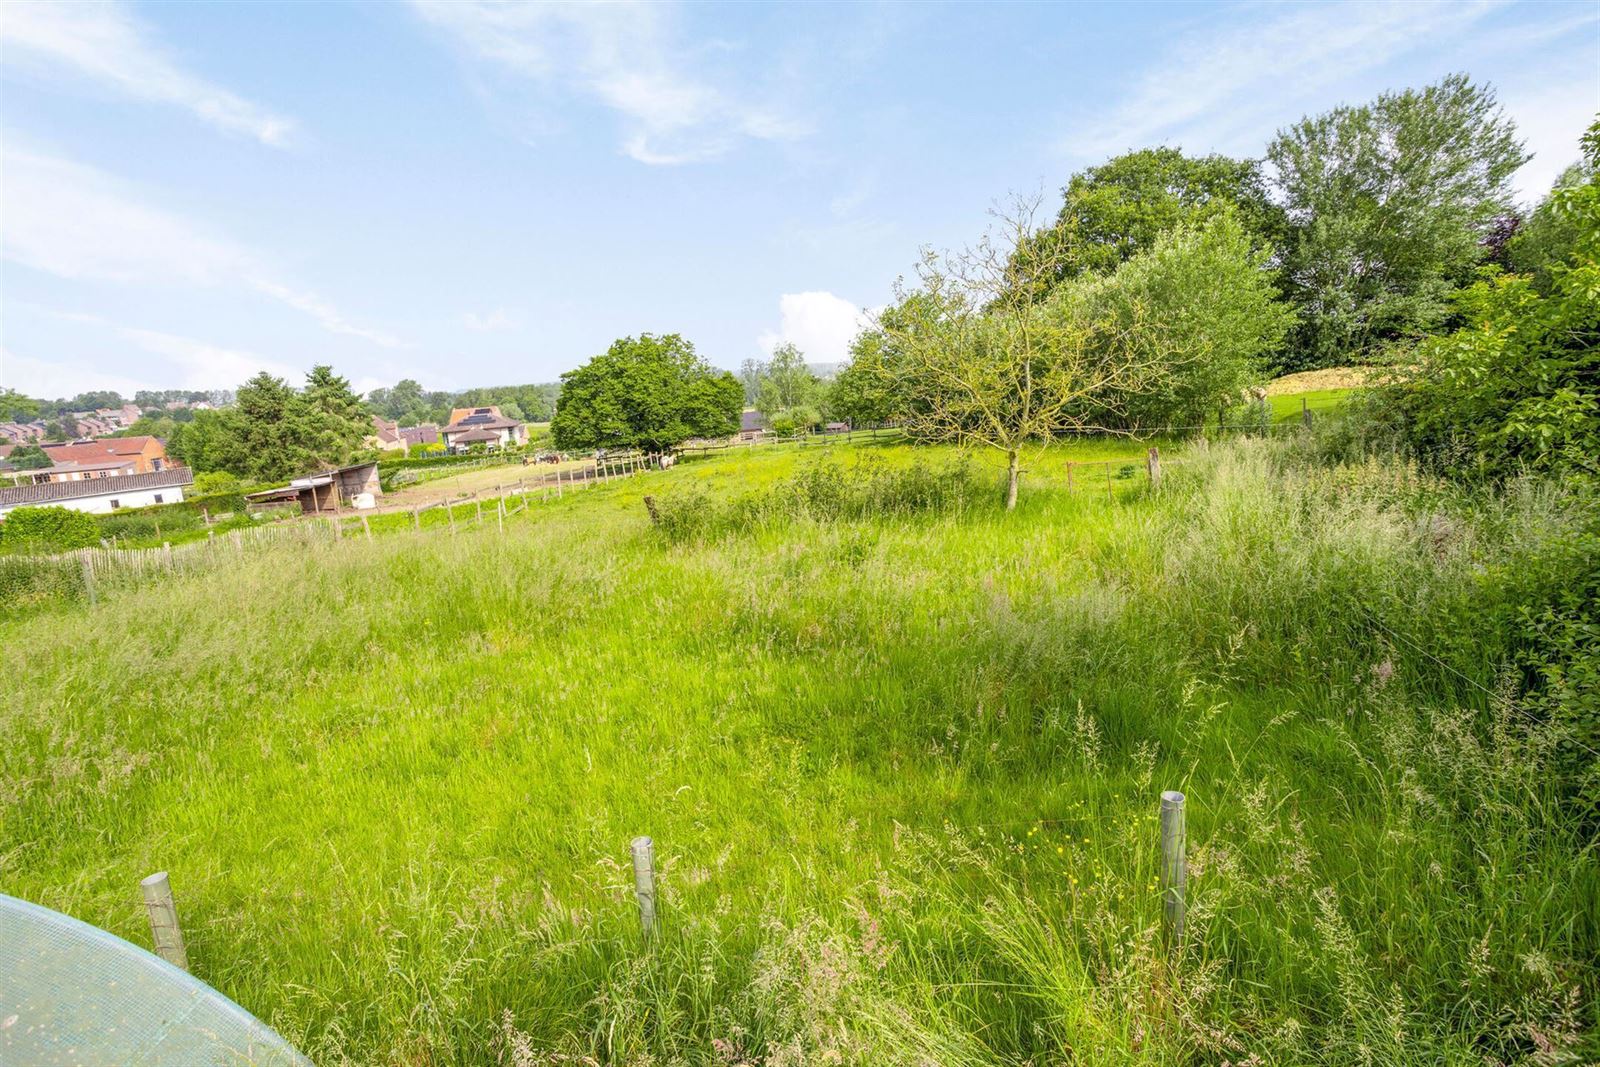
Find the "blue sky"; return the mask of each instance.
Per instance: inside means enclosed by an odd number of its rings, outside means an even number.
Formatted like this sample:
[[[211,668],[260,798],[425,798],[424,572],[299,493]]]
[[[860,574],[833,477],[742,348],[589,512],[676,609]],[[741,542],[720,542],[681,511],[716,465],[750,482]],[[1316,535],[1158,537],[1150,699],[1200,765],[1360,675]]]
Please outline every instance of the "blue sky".
[[[1073,171],[1129,148],[1161,143],[1258,157],[1274,131],[1306,114],[1460,71],[1493,83],[1536,157],[1517,178],[1531,200],[1576,156],[1576,138],[1600,107],[1600,3],[1043,5],[679,5],[498,6],[483,4],[37,4],[12,0],[0,15],[0,384],[51,397],[93,388],[231,387],[261,368],[298,379],[313,362],[330,362],[362,389],[413,376],[431,389],[550,380],[628,333],[681,332],[712,362],[729,367],[791,339],[816,363],[839,360],[863,309],[882,306],[923,245],[956,246],[980,233],[988,207],[1011,192],[1056,191]]]

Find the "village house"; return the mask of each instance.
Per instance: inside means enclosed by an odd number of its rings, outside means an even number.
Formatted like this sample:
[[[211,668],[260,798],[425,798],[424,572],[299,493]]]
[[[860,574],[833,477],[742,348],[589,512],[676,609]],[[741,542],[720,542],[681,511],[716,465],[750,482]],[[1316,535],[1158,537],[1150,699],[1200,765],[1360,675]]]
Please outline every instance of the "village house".
[[[179,502],[184,499],[184,490],[193,484],[193,474],[188,468],[175,467],[158,471],[130,474],[113,478],[42,482],[12,487],[0,487],[0,517],[18,507],[37,507],[58,506],[91,513],[107,513],[123,509]]]
[[[407,445],[396,422],[386,420],[374,414],[372,421],[375,431],[365,439],[365,446],[383,451],[404,451]]]
[[[769,435],[764,419],[760,412],[753,410],[746,410],[741,413],[741,422],[737,440],[744,442],[759,440]]]
[[[502,416],[497,406],[459,408],[452,411],[449,424],[439,434],[449,451],[459,451],[481,444],[493,449],[521,446],[527,442],[527,432],[524,423]]]
[[[36,482],[77,481],[83,479],[158,472],[175,465],[166,455],[164,443],[158,438],[149,435],[123,438],[106,438],[62,444],[45,444],[41,446],[52,462],[52,466],[32,472]]]
[[[8,422],[0,423],[0,438],[15,444],[33,443],[42,440],[47,434],[46,423],[36,420],[28,423]]]

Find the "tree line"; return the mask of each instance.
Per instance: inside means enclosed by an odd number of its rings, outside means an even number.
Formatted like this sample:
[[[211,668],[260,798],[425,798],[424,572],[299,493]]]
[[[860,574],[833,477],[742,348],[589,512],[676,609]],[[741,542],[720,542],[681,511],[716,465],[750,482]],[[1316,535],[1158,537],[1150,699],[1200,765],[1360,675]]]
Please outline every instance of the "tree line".
[[[1253,397],[1249,390],[1277,372],[1350,364],[1378,365],[1388,373],[1365,409],[1398,442],[1435,456],[1464,447],[1480,467],[1503,467],[1507,455],[1592,456],[1597,433],[1594,326],[1597,303],[1589,211],[1597,166],[1593,134],[1585,140],[1585,160],[1567,171],[1550,196],[1525,218],[1515,210],[1509,178],[1528,158],[1490,88],[1453,75],[1423,90],[1407,90],[1303,120],[1277,134],[1262,161],[1186,157],[1175,148],[1139,149],[1072,176],[1053,220],[1038,226],[1042,203],[1024,197],[997,213],[996,226],[973,247],[952,255],[926,255],[873,328],[859,335],[829,395],[833,411],[854,420],[898,419],[917,437],[989,445],[1008,459],[1007,501],[1015,504],[1022,448],[1069,432],[1188,432]]]

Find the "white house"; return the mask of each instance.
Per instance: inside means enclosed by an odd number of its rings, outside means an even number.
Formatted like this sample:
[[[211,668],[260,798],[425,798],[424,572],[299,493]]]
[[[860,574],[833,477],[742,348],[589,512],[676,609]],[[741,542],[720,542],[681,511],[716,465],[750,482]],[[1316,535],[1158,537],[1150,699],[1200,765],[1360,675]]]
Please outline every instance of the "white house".
[[[185,488],[193,484],[193,471],[184,466],[146,473],[81,480],[46,482],[0,489],[0,517],[17,507],[59,506],[92,513],[108,513],[117,510],[183,501]]]
[[[453,409],[450,422],[439,434],[449,451],[457,451],[479,443],[494,448],[518,447],[527,443],[527,432],[524,423],[502,416],[498,406]]]

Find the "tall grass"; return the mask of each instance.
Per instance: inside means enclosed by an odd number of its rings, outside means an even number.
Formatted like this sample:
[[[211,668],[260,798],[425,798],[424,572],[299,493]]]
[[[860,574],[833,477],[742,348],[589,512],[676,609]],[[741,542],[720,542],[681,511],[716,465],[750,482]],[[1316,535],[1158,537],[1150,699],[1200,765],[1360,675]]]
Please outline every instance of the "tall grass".
[[[264,549],[221,573],[178,578],[0,626],[0,642],[31,651],[0,709],[0,887],[144,942],[136,878],[169,869],[197,973],[275,1025],[321,1063],[1097,1064],[1582,1062],[1595,1054],[1600,865],[1557,762],[1567,725],[1520,700],[1514,616],[1594,559],[1566,551],[1593,518],[1569,491],[1531,484],[1487,502],[1377,460],[1329,469],[1302,461],[1289,444],[1257,441],[1189,451],[1160,488],[1069,494],[1046,456],[1013,514],[953,491],[934,503],[873,515],[864,486],[939,478],[909,450],[875,450],[883,469],[778,453],[709,460],[533,507],[498,536],[488,528]],[[1176,956],[1160,946],[1154,815],[1161,788],[1190,796],[1191,929]],[[643,493],[720,508],[759,492],[764,516],[666,538],[641,505]],[[658,842],[663,935],[644,944],[632,910],[626,841],[641,832]]]

